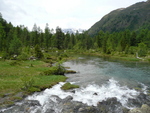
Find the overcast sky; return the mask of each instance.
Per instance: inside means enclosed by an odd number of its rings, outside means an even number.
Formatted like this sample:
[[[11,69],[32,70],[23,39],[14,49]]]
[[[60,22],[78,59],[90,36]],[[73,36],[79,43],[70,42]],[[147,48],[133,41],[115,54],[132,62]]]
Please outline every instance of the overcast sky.
[[[35,22],[37,26],[40,26],[43,30],[45,27],[46,23],[48,23],[50,28],[54,28],[55,30],[56,26],[58,26],[62,28],[77,28],[88,29],[95,23],[100,20],[103,16],[107,14],[111,11],[120,8],[124,8],[141,1],[148,1],[146,0],[0,0],[0,12],[1,12],[4,19],[8,22],[10,22],[14,25],[23,25],[27,26],[31,31]]]

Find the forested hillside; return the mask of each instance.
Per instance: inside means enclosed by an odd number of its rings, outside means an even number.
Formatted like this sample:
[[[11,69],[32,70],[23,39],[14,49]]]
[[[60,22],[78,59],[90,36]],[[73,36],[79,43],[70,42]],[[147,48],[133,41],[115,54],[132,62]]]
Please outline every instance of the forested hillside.
[[[97,52],[101,54],[117,55],[120,54],[125,56],[128,55],[132,55],[135,57],[138,53],[138,56],[143,57],[148,56],[150,53],[149,54],[150,44],[150,31],[149,29],[139,28],[138,30],[139,32],[132,31],[127,29],[123,31],[110,33],[112,32],[105,32],[101,30],[94,37],[90,37],[90,36],[87,31],[82,33],[71,34],[67,33],[63,33],[60,27],[56,27],[56,31],[55,33],[53,29],[50,29],[48,24],[46,24],[45,29],[43,32],[35,23],[32,31],[29,31],[28,28],[22,25],[15,27],[10,23],[8,23],[0,14],[0,56],[4,59],[11,59],[16,54],[18,59],[23,60],[27,59],[31,56],[34,56],[40,59],[41,58],[45,58],[46,56],[42,53],[61,50],[67,50],[77,52],[86,52],[84,51],[93,52]]]
[[[89,29],[88,33],[92,36],[98,34],[99,31],[101,30],[105,32],[107,31],[112,33],[113,32],[118,32],[123,31],[127,29],[129,29],[131,31],[138,31],[142,29],[150,29],[150,1],[146,1],[148,2],[140,2],[135,4],[131,6],[126,8],[122,8],[115,10],[104,16],[101,20],[96,23]]]

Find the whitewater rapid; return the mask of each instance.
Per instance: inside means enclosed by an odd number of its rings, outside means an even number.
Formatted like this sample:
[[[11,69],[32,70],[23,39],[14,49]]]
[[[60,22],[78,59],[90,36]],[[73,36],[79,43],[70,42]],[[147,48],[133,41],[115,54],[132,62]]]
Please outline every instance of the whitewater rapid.
[[[65,82],[61,82],[58,84],[54,86],[50,89],[46,89],[46,90],[40,93],[36,93],[32,95],[27,97],[26,99],[29,100],[38,100],[42,106],[46,105],[47,102],[48,104],[48,100],[51,99],[55,102],[57,102],[55,99],[54,95],[57,96],[62,99],[66,98],[67,96],[71,96],[73,97],[73,101],[78,101],[86,104],[90,106],[97,106],[97,103],[103,101],[103,100],[107,100],[109,98],[116,97],[119,102],[125,107],[130,108],[127,103],[129,98],[132,99],[134,99],[141,93],[133,89],[130,89],[126,86],[120,86],[118,82],[116,80],[112,79],[111,79],[101,86],[94,84],[89,84],[88,86],[79,88],[77,89],[73,89],[76,91],[72,92],[66,91],[61,90],[61,86],[66,83]],[[145,90],[145,87],[142,89]]]

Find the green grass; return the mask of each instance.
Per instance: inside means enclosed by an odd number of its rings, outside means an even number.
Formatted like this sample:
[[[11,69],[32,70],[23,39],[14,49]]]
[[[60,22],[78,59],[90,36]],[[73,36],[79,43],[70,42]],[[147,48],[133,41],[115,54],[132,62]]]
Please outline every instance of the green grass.
[[[50,68],[46,66],[47,64],[41,61],[20,61],[19,64],[21,65],[13,65],[15,66],[10,65],[11,62],[15,62],[13,61],[7,60],[9,61],[0,61],[0,75],[37,75],[42,71],[47,70]]]
[[[129,56],[125,57],[117,56],[110,56],[113,58],[119,59],[119,60],[132,61],[139,61],[141,60],[134,57]]]
[[[35,84],[33,84],[41,89],[50,88],[54,85],[60,82],[62,82],[66,81],[67,77],[59,75],[44,76],[43,76],[39,76],[41,75],[35,77]]]
[[[8,95],[12,98],[15,98],[12,96],[15,96],[18,92],[22,92],[25,93],[30,94],[36,91],[40,91],[46,89],[44,88],[49,88],[58,83],[59,82],[64,81],[68,78],[67,77],[58,75],[54,75],[48,76],[44,75],[40,75],[42,72],[50,69],[51,68],[47,66],[48,64],[42,61],[14,61],[8,60],[6,61],[0,61],[0,98],[3,98],[5,95],[10,94]],[[18,63],[13,63],[16,62]],[[26,84],[26,88],[25,86]],[[18,98],[20,98],[19,96]],[[12,64],[14,65],[11,65]]]

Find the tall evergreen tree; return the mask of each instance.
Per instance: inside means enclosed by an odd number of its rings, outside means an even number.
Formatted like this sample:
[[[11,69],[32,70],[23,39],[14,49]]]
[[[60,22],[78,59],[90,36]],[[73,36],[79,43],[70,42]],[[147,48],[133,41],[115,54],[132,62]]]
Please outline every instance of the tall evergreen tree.
[[[6,36],[4,29],[4,28],[0,22],[0,51],[3,51],[4,49],[5,43],[4,45],[5,41],[5,34]]]
[[[56,42],[56,48],[61,49],[63,49],[63,47],[64,35],[61,29],[62,28],[57,27],[56,30],[55,38]]]
[[[35,47],[35,56],[40,59],[44,57],[44,56],[41,50],[40,49],[39,45],[37,44]]]
[[[13,38],[10,43],[9,51],[10,55],[15,55],[13,54],[19,55],[21,51],[20,50],[22,49],[20,49],[22,46],[22,44],[20,40],[17,36],[17,32],[15,29],[13,36]]]
[[[30,42],[32,46],[36,46],[34,45],[38,44],[39,40],[38,42],[38,29],[36,24],[34,24],[31,34],[31,38]]]
[[[47,49],[51,46],[51,35],[48,23],[47,23],[45,28],[44,39],[45,44]]]

